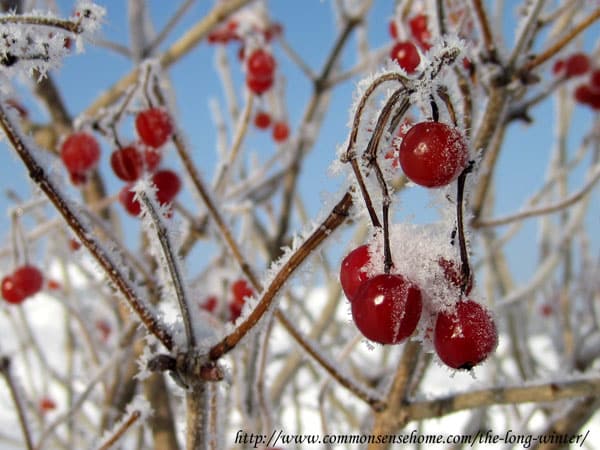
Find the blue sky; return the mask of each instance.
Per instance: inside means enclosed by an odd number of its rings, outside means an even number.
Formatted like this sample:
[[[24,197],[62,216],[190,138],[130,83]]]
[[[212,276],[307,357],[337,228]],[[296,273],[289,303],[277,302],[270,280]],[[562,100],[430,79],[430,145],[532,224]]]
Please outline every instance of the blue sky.
[[[499,165],[496,199],[496,214],[501,215],[518,210],[523,200],[542,184],[554,138],[552,126],[555,119],[552,102],[546,102],[532,111],[537,122],[529,126],[518,123],[511,125]],[[175,88],[179,125],[187,135],[202,172],[208,177],[212,176],[215,160],[215,135],[208,105],[209,98],[223,99],[214,69],[213,49],[204,43],[189,54],[169,72]],[[316,145],[307,159],[300,183],[310,216],[314,216],[320,210],[323,193],[336,191],[341,180],[328,178],[327,168],[335,156],[336,146],[344,141],[348,132],[346,125],[356,79],[341,85],[335,90]],[[273,17],[284,24],[286,39],[314,70],[318,71],[331,47],[335,35],[330,1],[313,0],[293,1],[274,0],[270,3]],[[93,102],[102,91],[131,69],[132,64],[120,55],[87,45],[86,54],[67,57],[61,70],[53,75],[64,93],[69,112],[76,114]],[[307,80],[275,44],[275,52],[281,72],[286,76],[287,88],[285,94],[291,127],[297,126],[310,97],[311,87]],[[535,221],[529,220],[519,235],[508,246],[510,259],[515,265],[518,278],[532,271],[536,264],[535,243],[537,236]],[[0,154],[0,177],[4,189],[8,186],[26,196],[31,189],[24,170],[3,143]],[[128,39],[123,0],[98,1],[109,11],[101,33],[103,38],[126,45]],[[373,46],[378,47],[388,42],[387,24],[392,12],[391,1],[375,0],[370,22],[369,35]],[[423,206],[429,199],[422,190],[412,189],[403,194],[402,204],[407,214],[414,212],[421,221],[435,220],[435,212]],[[587,108],[577,107],[569,147],[574,152],[582,135],[589,131],[593,116]],[[164,45],[163,49],[179,37],[208,9],[212,2],[197,1]],[[148,0],[155,25],[159,30],[180,2]],[[514,32],[515,1],[506,1],[504,37],[510,47]],[[107,162],[111,149],[104,146],[101,170],[106,176],[109,192],[114,194],[122,185],[110,172]],[[273,150],[270,140],[251,129],[249,149],[268,153]],[[600,214],[597,188],[589,221],[593,228],[597,227]],[[25,102],[34,118],[43,117],[43,110],[29,96]],[[353,39],[345,55],[346,68],[354,61],[355,41]],[[600,29],[597,24],[588,33],[585,48],[592,49],[591,37],[600,35]],[[578,170],[572,178],[570,185],[573,190],[581,185],[583,170]],[[62,14],[69,14],[72,1],[57,1]],[[5,236],[10,223],[7,218],[0,221],[0,231]],[[8,203],[4,194],[0,198],[0,209],[6,210]],[[241,86],[242,72],[234,67],[234,76]],[[232,64],[237,62],[234,56],[236,49],[231,47]],[[598,237],[593,237],[595,246],[598,250]],[[178,166],[173,158],[170,166]]]

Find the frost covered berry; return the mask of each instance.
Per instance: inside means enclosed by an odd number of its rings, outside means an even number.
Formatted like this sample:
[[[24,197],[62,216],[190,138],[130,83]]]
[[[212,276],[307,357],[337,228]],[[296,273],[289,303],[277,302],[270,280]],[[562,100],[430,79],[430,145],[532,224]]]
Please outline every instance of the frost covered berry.
[[[116,176],[122,180],[127,181],[135,181],[140,177],[143,171],[143,162],[142,155],[138,149],[134,146],[127,146],[114,151],[111,156],[110,161],[111,166]]]
[[[274,141],[278,143],[284,142],[288,139],[290,132],[289,126],[286,122],[282,121],[278,121],[273,124],[272,136]]]
[[[498,340],[497,330],[493,319],[488,311],[477,302],[470,300],[458,302],[454,311],[441,313],[437,317],[434,333],[434,344],[436,352],[442,361],[447,365],[455,369],[469,370],[486,359],[496,348]]]
[[[399,157],[401,166],[405,174],[410,180],[419,185],[432,188],[444,186],[455,180],[468,163],[468,150],[462,133],[454,127],[438,122],[422,122],[416,124],[409,130],[401,143]]]
[[[37,267],[30,265],[23,265],[15,270],[12,274],[4,277],[1,284],[2,296],[8,303],[15,304],[19,304],[27,298],[36,294],[42,289],[43,283],[43,276],[41,272]]]
[[[232,298],[229,303],[229,307],[230,319],[232,322],[236,320],[240,316],[247,297],[250,297],[254,295],[254,291],[247,281],[243,279],[239,279],[232,283],[231,288]]]
[[[275,60],[270,53],[263,49],[255,49],[249,56],[246,63],[246,67],[247,71],[246,76],[246,83],[249,89],[254,93],[259,95],[270,89],[274,82],[274,73],[276,65]]]
[[[352,301],[352,317],[357,327],[367,339],[383,344],[397,344],[411,335],[414,331],[420,319],[422,307],[421,292],[417,287],[401,275],[387,274],[380,274],[363,283]]]
[[[148,146],[156,148],[165,144],[173,132],[173,125],[169,115],[163,108],[149,108],[139,113],[136,117],[135,124],[137,132],[142,142]]]
[[[60,157],[70,174],[83,175],[87,172],[95,167],[99,160],[100,156],[100,146],[93,136],[84,132],[78,132],[72,134],[65,139],[61,146]]]
[[[181,181],[178,175],[170,170],[167,169],[156,172],[152,177],[152,181],[157,187],[156,196],[158,201],[161,205],[169,203],[176,197],[181,188]]]
[[[397,43],[396,43],[390,52],[390,58],[397,62],[400,67],[405,70],[407,74],[411,74],[415,72],[416,68],[419,66],[421,58],[415,44],[409,41],[402,41]]]
[[[179,176],[173,171],[165,169],[157,172],[151,178],[153,183],[156,187],[156,198],[160,205],[164,205],[170,203],[176,196],[181,188],[181,182]],[[121,189],[119,196],[120,202],[128,213],[135,216],[139,215],[141,211],[141,206],[135,198],[135,193],[131,190],[134,185],[130,183]]]
[[[348,300],[352,302],[359,289],[369,278],[366,269],[370,262],[370,258],[368,245],[362,245],[350,252],[342,261],[340,269],[340,282],[343,290]]]
[[[262,111],[258,111],[255,116],[254,119],[254,124],[256,128],[261,129],[263,130],[268,128],[271,124],[271,119],[270,115],[266,112]]]

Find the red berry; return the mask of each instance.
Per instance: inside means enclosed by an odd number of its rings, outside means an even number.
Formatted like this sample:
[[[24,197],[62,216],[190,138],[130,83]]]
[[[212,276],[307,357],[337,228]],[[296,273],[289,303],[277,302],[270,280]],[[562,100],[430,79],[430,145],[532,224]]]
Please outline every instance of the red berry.
[[[100,156],[100,146],[93,136],[84,132],[79,132],[70,135],[61,145],[61,158],[65,166],[71,174],[82,174],[94,168],[98,161]]]
[[[229,304],[230,320],[234,321],[240,316],[247,297],[250,297],[254,295],[254,291],[245,279],[241,279],[234,282],[231,286],[231,290],[233,297]]]
[[[456,179],[468,162],[468,150],[462,134],[457,129],[438,122],[422,122],[413,126],[407,133],[402,142],[400,149],[400,162],[405,175],[416,184],[427,187],[438,187],[446,185]]]
[[[289,138],[290,131],[289,127],[286,122],[280,121],[274,123],[272,132],[272,136],[274,141],[280,143],[285,141]]]
[[[258,111],[255,116],[254,119],[254,125],[259,129],[264,129],[262,130],[269,128],[269,127],[271,123],[271,118],[269,114],[263,111]]]
[[[248,57],[246,65],[247,68],[246,83],[249,89],[256,94],[259,95],[271,88],[274,81],[274,73],[276,65],[275,61],[271,54],[263,49],[256,49]]]
[[[169,203],[175,198],[181,188],[181,182],[179,176],[174,172],[166,169],[157,172],[152,176],[152,180],[157,189],[156,195],[158,201],[161,205]]]
[[[13,304],[19,304],[25,300],[26,296],[24,292],[14,283],[12,275],[6,275],[2,280],[1,284],[2,296],[8,303]]]
[[[247,62],[247,72],[249,77],[261,80],[273,78],[276,65],[275,60],[272,55],[263,49],[255,49],[249,56]]]
[[[448,281],[453,285],[458,288],[462,287],[463,281],[463,275],[460,269],[460,264],[454,261],[450,260],[440,257],[438,261],[439,266],[443,269],[444,275],[447,281]],[[471,291],[473,286],[473,277],[470,277],[469,281],[465,287],[465,291],[464,293],[468,295]]]
[[[595,69],[597,70],[592,71],[590,78],[590,85],[592,89],[596,90],[600,90],[600,69]]]
[[[124,186],[119,193],[119,200],[120,202],[128,213],[134,216],[139,215],[141,211],[141,207],[139,203],[134,198],[135,194],[131,190],[134,184],[129,184]]]
[[[352,302],[360,288],[369,278],[366,269],[370,262],[370,257],[368,245],[362,245],[350,252],[342,261],[340,269],[340,282],[343,290],[348,300]]]
[[[173,133],[173,125],[169,115],[163,108],[150,108],[139,113],[136,118],[135,123],[138,134],[143,143],[151,147],[157,148],[163,145]]]
[[[417,287],[400,275],[380,274],[366,281],[358,291],[352,302],[352,316],[357,327],[365,337],[372,341],[384,344],[395,344],[410,336],[414,331],[419,321],[422,308],[421,292]]]
[[[209,297],[205,299],[203,303],[199,306],[203,309],[210,313],[214,312],[217,306],[218,302],[217,297],[213,296],[209,296]]]
[[[428,50],[431,46],[431,34],[428,28],[428,17],[424,14],[418,14],[409,20],[409,26],[412,35],[417,42],[424,50]]]
[[[71,238],[70,240],[69,238],[69,247],[71,250],[72,251],[78,251],[82,244],[78,241],[75,239]]]
[[[571,77],[578,76],[584,74],[590,70],[590,62],[589,58],[586,54],[582,53],[576,53],[567,58],[565,63],[566,69],[566,76]]]
[[[576,101],[582,104],[585,104],[591,107],[595,110],[600,110],[600,90],[593,89],[590,85],[586,84],[582,84],[577,87],[574,92],[574,97]]]
[[[397,43],[392,49],[390,53],[390,57],[399,64],[401,68],[405,70],[409,74],[413,74],[420,63],[420,56],[416,46],[411,42],[407,41],[403,41]]]
[[[560,59],[559,59],[554,62],[552,69],[553,74],[558,75],[563,71],[565,67],[565,63],[564,60]]]
[[[24,265],[15,270],[12,276],[12,280],[16,287],[22,291],[25,295],[27,297],[34,295],[42,289],[43,283],[43,276],[39,269],[31,265]]]
[[[50,397],[42,397],[39,402],[39,408],[41,412],[47,412],[55,409],[57,405],[56,404]]]
[[[47,283],[47,286],[49,290],[54,290],[52,291],[60,290],[62,289],[62,285],[57,281],[53,279],[49,279]]]
[[[102,342],[106,342],[108,339],[112,331],[110,323],[105,320],[101,319],[96,321],[95,326],[96,324],[96,328],[100,335]]]
[[[274,77],[266,78],[261,78],[253,77],[248,75],[246,79],[246,83],[249,89],[255,94],[259,95],[265,92],[271,88],[274,82]]]
[[[498,340],[497,330],[494,322],[488,311],[478,303],[471,300],[458,302],[454,311],[446,313],[440,313],[437,317],[434,334],[434,344],[437,354],[444,363],[452,368],[469,370],[484,360],[495,350]]]
[[[111,156],[110,161],[111,166],[116,176],[122,180],[127,181],[135,181],[142,175],[143,169],[143,159],[141,154],[137,148],[133,146],[127,146],[114,151]]]

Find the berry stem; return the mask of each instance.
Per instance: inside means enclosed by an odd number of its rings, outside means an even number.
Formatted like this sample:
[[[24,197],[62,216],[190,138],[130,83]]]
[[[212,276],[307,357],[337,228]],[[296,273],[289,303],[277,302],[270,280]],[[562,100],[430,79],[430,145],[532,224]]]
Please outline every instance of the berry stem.
[[[375,127],[363,156],[367,161],[367,167],[373,167],[379,184],[381,188],[383,197],[382,206],[384,245],[384,273],[389,274],[393,263],[389,239],[389,208],[391,200],[387,184],[382,171],[377,161],[377,157],[376,153],[387,122],[392,114],[395,107],[397,111],[392,118],[399,120],[409,108],[408,91],[403,87],[394,91],[384,106],[377,120]],[[403,95],[406,95],[398,106],[398,102]]]
[[[458,177],[457,184],[457,203],[456,207],[457,215],[457,230],[460,254],[461,262],[461,271],[462,275],[461,280],[461,289],[462,293],[466,293],[467,287],[470,283],[472,274],[469,262],[469,258],[464,229],[463,210],[464,191],[466,178],[468,174],[473,168],[473,162],[471,161]]]

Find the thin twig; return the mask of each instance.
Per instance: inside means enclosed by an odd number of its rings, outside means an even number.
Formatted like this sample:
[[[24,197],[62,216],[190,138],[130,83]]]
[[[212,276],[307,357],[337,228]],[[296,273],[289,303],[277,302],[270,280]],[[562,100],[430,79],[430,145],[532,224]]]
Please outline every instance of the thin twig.
[[[230,334],[225,337],[216,345],[212,347],[209,353],[210,359],[217,360],[236,346],[239,341],[249,332],[264,315],[272,303],[275,297],[294,271],[298,268],[311,253],[316,248],[338,227],[345,221],[353,202],[351,193],[346,192],[340,201],[336,204],[327,217],[281,267],[277,274],[262,294],[258,303],[247,318]],[[261,286],[257,282],[256,286]]]
[[[185,330],[188,348],[193,349],[196,344],[196,339],[193,331],[191,319],[189,311],[189,299],[186,290],[181,267],[174,253],[172,242],[169,236],[169,233],[164,221],[160,216],[155,207],[155,203],[151,200],[145,192],[138,192],[137,194],[144,206],[145,211],[149,216],[153,223],[154,227],[163,255],[166,265],[179,307]]]
[[[98,448],[98,450],[107,450],[111,448],[125,433],[130,428],[138,421],[141,416],[141,412],[139,410],[135,410],[130,413],[128,418],[120,425],[118,429],[114,431],[110,437],[102,444]]]
[[[181,19],[187,11],[196,0],[185,0],[179,7],[160,32],[148,46],[145,52],[148,56],[149,55],[153,54],[156,49],[164,40]]]
[[[34,450],[32,439],[24,409],[17,387],[12,377],[11,370],[10,371],[11,360],[7,357],[4,356],[0,358],[0,372],[4,378],[8,386],[18,416],[19,422],[25,441],[28,450]]]
[[[359,385],[353,379],[342,374],[336,366],[332,365],[328,359],[323,357],[324,353],[322,349],[317,349],[314,343],[308,341],[306,337],[302,335],[293,322],[282,311],[278,310],[275,315],[286,329],[307,352],[340,384],[356,395],[359,398],[372,407],[374,411],[379,411],[385,408],[387,402],[383,396],[376,392],[364,386]]]
[[[582,32],[593,23],[600,18],[600,8],[596,8],[591,14],[576,25],[562,38],[557,42],[525,64],[520,71],[530,71],[546,62],[572,41],[576,36]]]
[[[551,205],[531,209],[503,217],[497,218],[479,220],[472,223],[473,228],[479,228],[499,226],[541,215],[549,214],[560,211],[574,204],[586,196],[594,187],[600,178],[600,167],[597,167],[592,174],[592,178],[578,191],[564,199]]]

